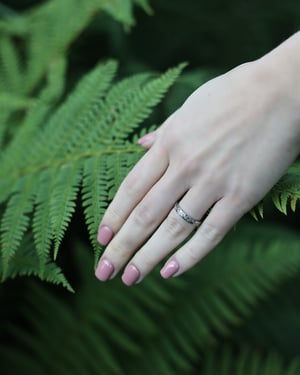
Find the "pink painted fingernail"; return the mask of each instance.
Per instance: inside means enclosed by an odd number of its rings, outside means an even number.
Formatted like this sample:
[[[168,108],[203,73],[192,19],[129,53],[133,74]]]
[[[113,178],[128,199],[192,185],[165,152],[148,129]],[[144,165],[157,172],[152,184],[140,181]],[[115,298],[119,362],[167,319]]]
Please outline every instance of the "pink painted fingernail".
[[[96,270],[95,274],[97,278],[101,281],[107,281],[113,273],[114,269],[113,265],[106,259],[102,259],[99,263]]]
[[[140,138],[137,142],[139,145],[147,147],[146,146],[154,140],[154,133],[156,132],[151,132],[147,134]]]
[[[98,241],[101,245],[106,246],[111,240],[114,234],[112,230],[107,226],[105,225],[101,225],[103,226],[100,226],[98,234]]]
[[[178,272],[179,268],[179,267],[178,263],[174,260],[171,261],[166,263],[166,265],[161,269],[160,273],[162,277],[166,279],[171,277],[172,276],[177,272]]]
[[[133,265],[129,265],[122,276],[122,281],[128,286],[135,284],[140,277],[140,271]]]

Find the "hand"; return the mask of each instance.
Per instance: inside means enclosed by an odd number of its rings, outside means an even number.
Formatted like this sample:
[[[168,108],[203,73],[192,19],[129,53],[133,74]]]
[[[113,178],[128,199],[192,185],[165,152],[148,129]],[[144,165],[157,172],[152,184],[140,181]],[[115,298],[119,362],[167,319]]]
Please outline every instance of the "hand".
[[[278,180],[298,155],[300,142],[299,107],[299,86],[295,79],[279,78],[277,74],[286,62],[284,54],[290,52],[288,41],[279,48],[258,61],[245,64],[207,83],[194,92],[178,110],[169,117],[159,129],[144,139],[144,146],[150,149],[127,176],[107,210],[99,227],[98,241],[103,245],[108,245],[100,260],[95,274],[102,282],[114,277],[127,263],[122,279],[125,284],[130,285],[141,281],[158,263],[168,255],[194,231],[192,237],[171,256],[161,271],[163,278],[179,275],[191,268],[219,243],[232,226],[262,198]],[[198,220],[204,219],[200,226],[186,222],[174,209],[176,201],[189,216]],[[294,84],[298,91],[293,91]]]

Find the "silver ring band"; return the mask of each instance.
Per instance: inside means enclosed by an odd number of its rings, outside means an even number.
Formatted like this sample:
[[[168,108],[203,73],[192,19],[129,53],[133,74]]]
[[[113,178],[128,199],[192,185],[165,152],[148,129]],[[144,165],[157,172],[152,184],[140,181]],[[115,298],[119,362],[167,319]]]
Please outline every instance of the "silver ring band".
[[[180,206],[178,202],[176,202],[175,207],[174,206],[176,212],[183,220],[192,225],[200,226],[201,222],[202,221],[195,219],[186,213]]]

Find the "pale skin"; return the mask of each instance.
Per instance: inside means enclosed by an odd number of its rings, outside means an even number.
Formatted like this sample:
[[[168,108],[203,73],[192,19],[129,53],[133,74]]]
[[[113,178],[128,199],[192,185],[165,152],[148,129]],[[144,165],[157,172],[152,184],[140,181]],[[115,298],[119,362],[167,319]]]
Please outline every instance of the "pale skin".
[[[300,147],[300,33],[296,33],[278,47],[258,60],[240,66],[198,88],[185,102],[182,106],[165,121],[158,130],[142,138],[139,143],[148,150],[124,180],[104,215],[99,227],[98,241],[106,247],[95,272],[99,280],[105,281],[115,277],[125,265],[122,279],[127,286],[139,283],[161,260],[167,259],[161,271],[162,278],[177,277],[194,266],[217,245],[242,216],[261,200],[298,156]],[[173,208],[176,202],[192,217],[198,220],[204,218],[199,228],[184,221]],[[173,252],[192,232],[194,233],[186,243]]]

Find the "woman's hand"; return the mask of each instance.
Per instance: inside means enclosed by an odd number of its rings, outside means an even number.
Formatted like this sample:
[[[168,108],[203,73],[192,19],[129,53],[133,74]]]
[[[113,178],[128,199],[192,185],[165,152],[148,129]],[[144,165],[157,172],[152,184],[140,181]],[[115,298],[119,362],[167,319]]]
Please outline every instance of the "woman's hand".
[[[96,275],[103,282],[113,277],[127,264],[122,277],[124,283],[130,285],[139,282],[163,259],[167,256],[194,231],[193,237],[171,256],[161,271],[163,278],[179,275],[191,268],[219,243],[232,226],[263,197],[278,180],[297,156],[300,145],[299,104],[300,98],[299,65],[291,59],[300,48],[298,33],[276,49],[257,61],[245,64],[207,83],[194,92],[178,110],[169,117],[159,129],[142,140],[141,144],[149,150],[127,176],[105,214],[99,228],[98,241],[103,245],[108,245],[97,266]],[[190,218],[204,221],[200,224],[186,222]],[[180,204],[181,211],[175,210],[176,201]],[[289,75],[280,75],[289,67]]]

